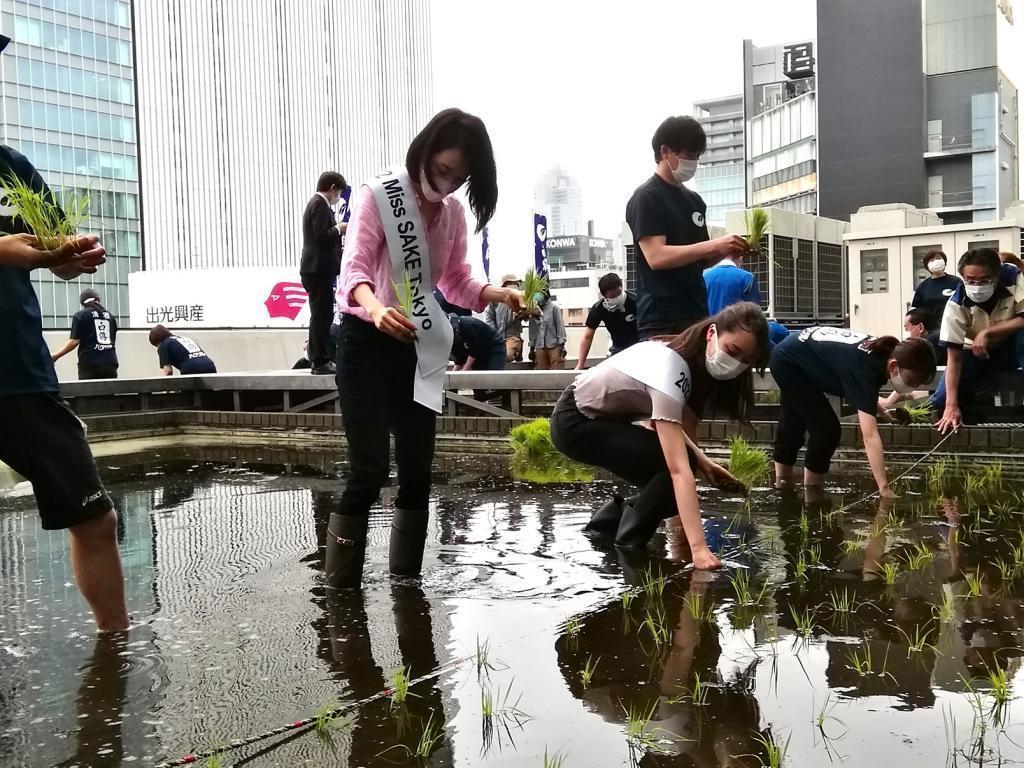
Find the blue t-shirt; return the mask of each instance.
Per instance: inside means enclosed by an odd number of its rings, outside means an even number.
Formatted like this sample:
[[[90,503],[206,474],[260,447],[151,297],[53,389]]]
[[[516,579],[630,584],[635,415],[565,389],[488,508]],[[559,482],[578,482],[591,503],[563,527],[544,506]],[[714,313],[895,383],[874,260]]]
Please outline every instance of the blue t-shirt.
[[[78,355],[78,365],[80,369],[107,367],[117,368],[118,362],[115,346],[117,330],[116,320],[106,309],[93,309],[85,308],[73,315],[70,337],[79,340]]]
[[[461,366],[470,355],[478,360],[485,360],[496,350],[504,352],[505,348],[504,339],[498,332],[485,322],[476,318],[450,314],[449,318],[455,334],[453,342],[452,357]]]
[[[733,264],[720,264],[703,271],[703,276],[706,287],[708,311],[710,315],[715,315],[726,307],[739,302],[748,301],[761,306],[761,295],[756,277],[752,273]]]
[[[30,270],[0,265],[0,395],[59,392],[58,383],[48,348],[43,337],[40,305],[30,278]],[[25,156],[6,145],[0,145],[0,176],[14,175],[38,192],[49,195],[50,191],[41,177]],[[32,230],[20,219],[0,214],[0,231],[7,234],[28,233]]]
[[[789,335],[789,329],[782,324],[773,320],[768,320],[768,326],[769,342],[773,347],[786,339]]]
[[[184,375],[210,373],[215,373],[216,369],[213,362],[196,342],[187,337],[171,336],[163,341],[157,348],[160,367],[164,367],[169,365],[178,369],[180,373]]]
[[[783,371],[797,373],[812,386],[825,393],[843,398],[853,409],[875,415],[879,391],[888,378],[886,368],[887,358],[866,348],[866,344],[876,337],[842,328],[826,327],[812,327],[790,335],[772,350],[770,365],[773,375],[780,376]]]

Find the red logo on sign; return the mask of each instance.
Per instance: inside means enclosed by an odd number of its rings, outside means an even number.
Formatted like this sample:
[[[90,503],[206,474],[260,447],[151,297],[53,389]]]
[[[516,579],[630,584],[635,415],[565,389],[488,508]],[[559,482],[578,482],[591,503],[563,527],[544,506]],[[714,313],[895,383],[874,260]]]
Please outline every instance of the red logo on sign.
[[[309,298],[302,285],[298,283],[279,282],[272,288],[268,297],[264,303],[271,318],[285,317],[294,321]]]

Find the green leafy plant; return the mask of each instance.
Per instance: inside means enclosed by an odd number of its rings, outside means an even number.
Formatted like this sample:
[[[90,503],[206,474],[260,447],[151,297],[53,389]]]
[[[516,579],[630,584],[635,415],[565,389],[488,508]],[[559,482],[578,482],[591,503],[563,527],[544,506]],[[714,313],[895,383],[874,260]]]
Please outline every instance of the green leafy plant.
[[[927,648],[936,651],[935,647],[927,641],[929,623],[925,624],[923,629],[921,625],[915,625],[913,635],[909,634],[901,628],[897,627],[898,631],[903,635],[908,647],[907,655],[909,659],[910,653],[921,653]]]
[[[620,597],[622,608],[626,611],[630,610],[631,605],[633,600],[635,596],[631,590],[626,590],[621,593]]]
[[[513,454],[511,466],[513,476],[518,479],[541,484],[575,482],[592,482],[594,478],[593,473],[586,467],[570,460],[555,448],[551,440],[549,419],[539,418],[516,426],[510,430],[509,439]]]
[[[50,193],[36,191],[13,173],[0,178],[0,191],[8,206],[13,209],[13,215],[23,221],[38,239],[43,248],[50,250],[60,247],[76,236],[78,229],[89,217],[90,196],[88,192],[81,193],[65,191],[62,196],[63,206],[59,205]]]
[[[929,565],[934,559],[934,553],[929,550],[922,544],[918,544],[907,554],[905,559],[908,570],[913,571],[918,571]]]
[[[684,599],[684,605],[689,614],[694,621],[703,622],[710,622],[713,616],[713,606],[703,595],[697,594],[689,594]]]
[[[543,760],[543,768],[564,768],[566,757],[560,750],[549,756],[546,745]]]
[[[802,612],[790,604],[789,610],[794,622],[797,633],[805,639],[809,637],[813,632],[815,627],[814,620],[815,612],[807,607]]]
[[[859,606],[855,596],[850,594],[845,587],[841,592],[838,590],[830,590],[828,604],[833,613],[847,614],[856,612]]]
[[[935,419],[935,412],[931,405],[926,402],[919,404],[911,404],[904,406],[903,410],[905,411],[911,424],[931,424]]]
[[[411,667],[396,668],[391,675],[390,697],[393,704],[403,704],[410,694],[411,676]]]
[[[770,221],[768,213],[764,208],[756,207],[746,211],[745,214],[746,241],[749,249],[755,253],[760,253],[761,249],[761,242],[763,238],[767,233],[769,227]]]
[[[895,682],[895,678],[891,674],[886,671],[888,652],[888,645],[886,649],[886,655],[883,661],[881,670],[876,672],[870,644],[864,644],[862,651],[855,650],[848,655],[850,666],[860,677],[866,677],[872,675],[876,675],[889,678]]]
[[[980,597],[982,592],[982,582],[980,574],[980,569],[977,569],[973,572],[965,572],[963,573],[968,589],[968,597],[973,598]]]
[[[580,672],[580,676],[583,687],[585,689],[589,687],[601,658],[600,655],[595,661],[589,653],[584,667]]]
[[[784,743],[779,741],[770,731],[767,735],[759,734],[754,739],[761,745],[765,753],[765,758],[759,758],[762,768],[782,768],[786,764],[788,748],[790,744],[791,734]]]
[[[315,712],[315,730],[317,737],[324,741],[331,741],[334,731],[347,725],[350,721],[341,715],[340,710],[341,704],[336,699],[320,705]]]
[[[706,706],[708,702],[709,687],[701,681],[699,674],[695,672],[693,676],[694,681],[687,691],[691,704],[695,706]]]
[[[666,576],[659,571],[655,576],[653,563],[646,568],[641,572],[642,583],[641,585],[647,601],[661,600],[667,581]]]
[[[730,438],[729,444],[730,454],[728,471],[748,488],[764,478],[768,474],[771,467],[771,461],[765,451],[750,445],[746,439],[736,434]]]
[[[657,646],[665,645],[669,642],[670,636],[664,607],[659,603],[646,607],[643,621],[641,623],[639,631],[647,630],[651,638]]]
[[[649,708],[642,708],[631,705],[623,708],[626,715],[626,737],[631,749],[642,753],[651,752],[663,755],[666,751],[661,742],[667,737],[676,740],[680,739],[661,728],[652,728],[650,724],[659,705],[659,700],[655,699]]]
[[[730,577],[731,584],[738,604],[742,606],[750,606],[759,605],[763,600],[768,590],[768,584],[764,583],[761,588],[760,592],[756,593],[752,587],[749,573],[745,570],[740,569]]]
[[[521,288],[524,298],[524,309],[531,312],[537,310],[537,303],[535,299],[535,294],[540,293],[546,293],[549,288],[547,279],[541,276],[533,269],[529,269],[525,273]]]
[[[409,271],[403,271],[403,279],[400,284],[392,281],[392,288],[394,292],[401,312],[408,318],[412,318],[414,292]]]
[[[431,711],[415,749],[410,752],[410,757],[421,758],[425,758],[430,756],[437,744],[443,737],[443,726],[434,722],[434,712]]]
[[[952,592],[944,590],[942,601],[932,605],[932,614],[940,623],[948,623],[952,622],[955,616],[955,599]]]
[[[893,563],[881,563],[875,571],[881,578],[884,584],[889,587],[894,585],[899,574],[899,568],[897,564]]]

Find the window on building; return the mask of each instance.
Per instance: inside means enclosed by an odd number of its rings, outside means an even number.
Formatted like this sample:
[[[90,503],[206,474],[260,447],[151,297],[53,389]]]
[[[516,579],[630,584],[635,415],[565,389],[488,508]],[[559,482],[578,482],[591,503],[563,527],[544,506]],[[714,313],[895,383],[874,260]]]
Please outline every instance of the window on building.
[[[888,292],[888,249],[871,249],[861,251],[861,294]]]
[[[998,240],[981,240],[977,241],[968,241],[968,250],[971,250],[983,248],[987,248],[999,251],[1000,249],[1000,244]]]

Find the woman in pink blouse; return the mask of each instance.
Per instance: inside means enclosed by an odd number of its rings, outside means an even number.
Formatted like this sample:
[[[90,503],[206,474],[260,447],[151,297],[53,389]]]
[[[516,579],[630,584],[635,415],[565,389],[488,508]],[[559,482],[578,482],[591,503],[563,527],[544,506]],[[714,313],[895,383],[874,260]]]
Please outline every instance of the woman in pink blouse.
[[[337,364],[337,380],[350,467],[338,514],[332,515],[328,535],[334,550],[328,579],[335,586],[359,587],[361,581],[369,510],[389,478],[389,434],[394,434],[399,489],[393,514],[388,567],[393,574],[414,577],[420,574],[427,525],[431,469],[435,440],[435,411],[413,400],[417,353],[413,344],[417,326],[401,312],[392,286],[394,277],[382,219],[371,187],[363,187],[355,198],[337,290],[337,302],[343,315]],[[449,302],[481,312],[489,302],[504,302],[517,311],[522,308],[522,294],[513,289],[493,287],[473,278],[467,258],[467,229],[464,207],[450,195],[465,184],[478,233],[493,216],[497,199],[496,169],[490,140],[482,120],[458,109],[448,109],[437,114],[410,144],[405,162],[429,246],[431,279],[440,290]]]

